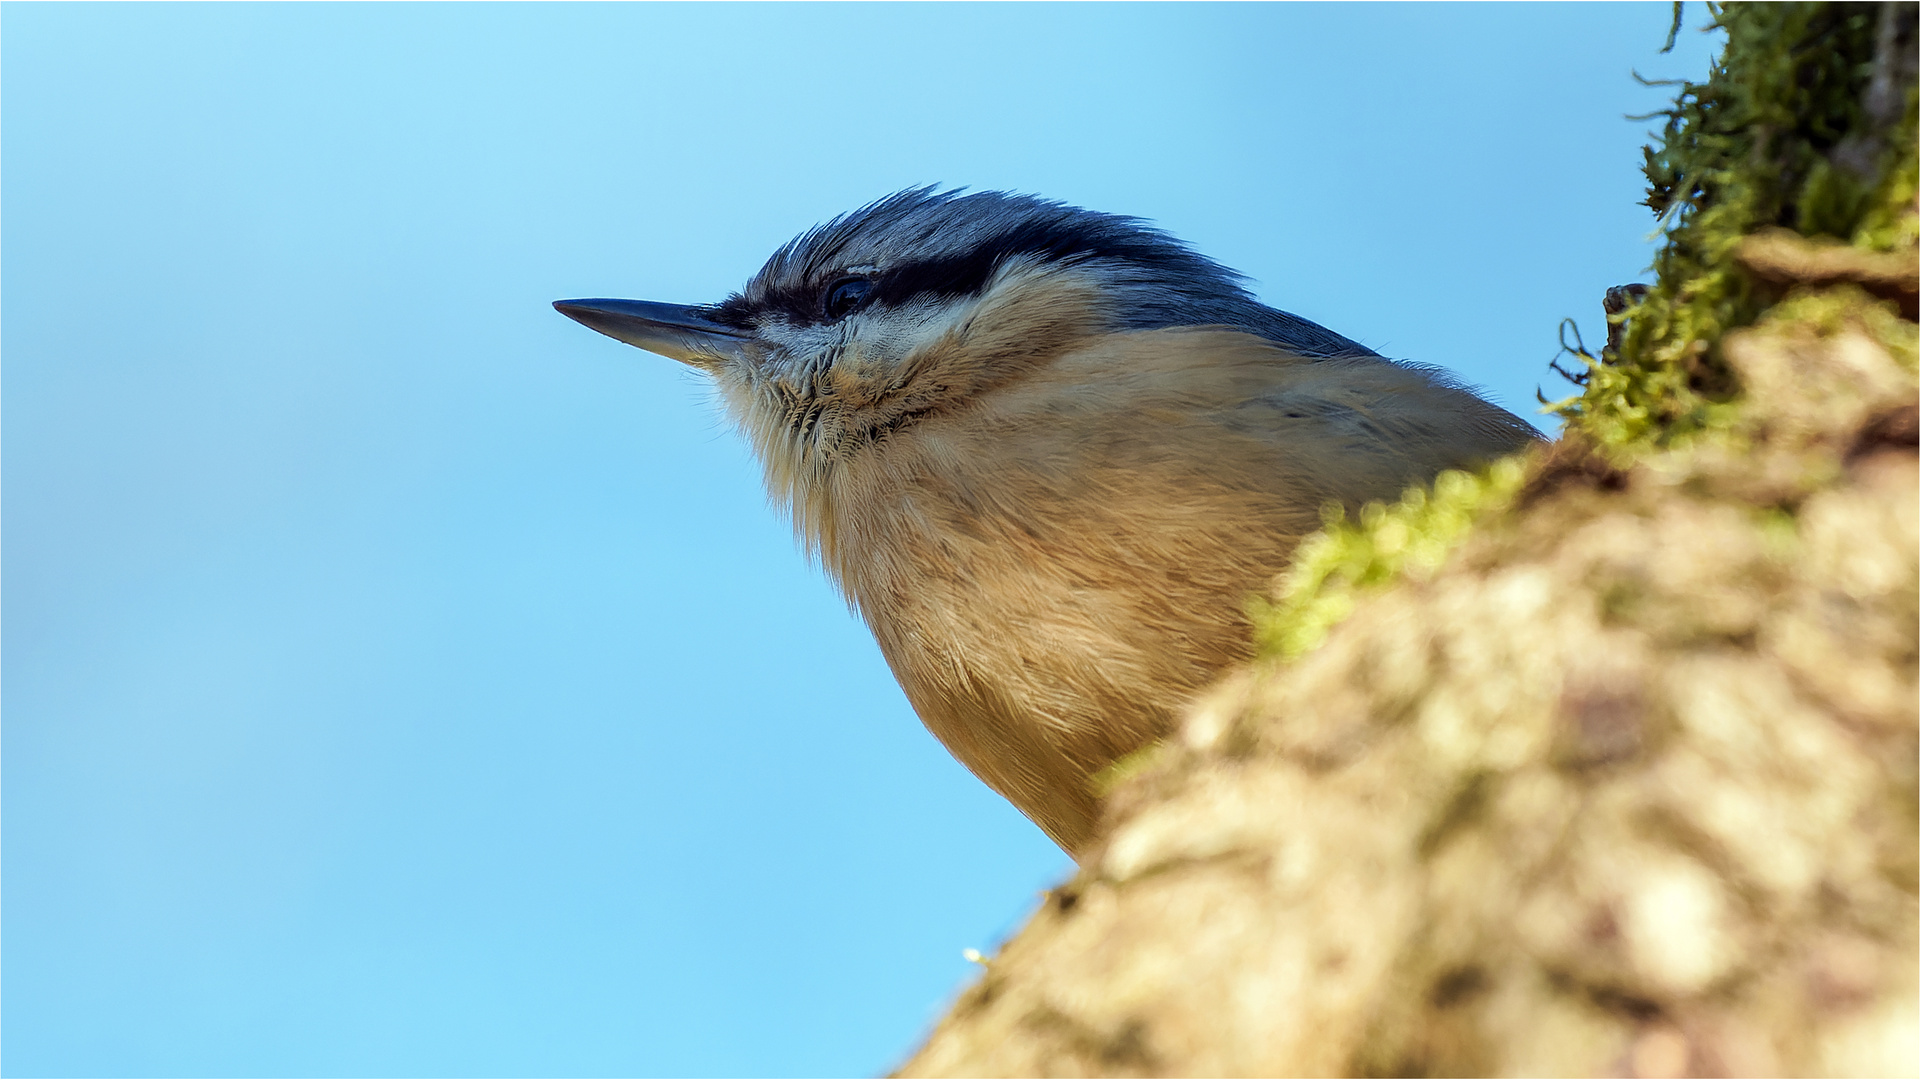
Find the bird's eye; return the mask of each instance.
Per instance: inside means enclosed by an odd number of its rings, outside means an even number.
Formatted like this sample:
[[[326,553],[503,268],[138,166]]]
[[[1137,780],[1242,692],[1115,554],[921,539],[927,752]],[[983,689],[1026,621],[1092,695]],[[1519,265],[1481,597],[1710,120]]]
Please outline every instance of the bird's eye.
[[[824,309],[827,319],[836,321],[843,318],[861,303],[871,289],[872,283],[864,278],[848,278],[837,282],[829,288],[825,296]]]

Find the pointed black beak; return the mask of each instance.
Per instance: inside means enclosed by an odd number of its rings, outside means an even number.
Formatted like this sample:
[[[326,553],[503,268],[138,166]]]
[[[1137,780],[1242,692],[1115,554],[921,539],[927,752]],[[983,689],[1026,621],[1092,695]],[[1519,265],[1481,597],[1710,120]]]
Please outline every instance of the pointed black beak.
[[[578,299],[553,302],[555,310],[594,330],[628,344],[704,369],[742,358],[744,344],[751,339],[751,334],[710,321],[699,313],[700,309],[686,306],[620,299]]]

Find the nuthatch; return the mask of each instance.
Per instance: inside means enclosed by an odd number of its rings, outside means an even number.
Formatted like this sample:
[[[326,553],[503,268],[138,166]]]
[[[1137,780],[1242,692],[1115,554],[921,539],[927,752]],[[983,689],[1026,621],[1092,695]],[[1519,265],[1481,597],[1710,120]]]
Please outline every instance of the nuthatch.
[[[1094,775],[1169,732],[1184,704],[1224,668],[1252,655],[1245,603],[1280,571],[1329,503],[1351,508],[1517,449],[1535,437],[1531,427],[1433,369],[1393,362],[1319,325],[1255,301],[1236,274],[1140,221],[1007,193],[925,190],[901,192],[807,232],[777,251],[743,291],[709,307],[606,299],[558,301],[556,309],[603,334],[704,370],[759,456],[772,497],[790,511],[798,536],[866,621],[919,717],[958,759],[1075,855],[1088,843],[1099,812]]]

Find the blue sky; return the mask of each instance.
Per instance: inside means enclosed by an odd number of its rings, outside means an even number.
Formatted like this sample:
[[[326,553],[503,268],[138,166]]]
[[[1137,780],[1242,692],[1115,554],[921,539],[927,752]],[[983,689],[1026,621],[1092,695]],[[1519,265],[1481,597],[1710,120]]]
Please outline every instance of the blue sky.
[[[1637,168],[1647,112],[1665,99],[1629,75],[1703,75],[1713,40],[1690,29],[1664,58],[1667,4],[1441,6],[12,5],[0,9],[0,271],[4,902],[0,1068],[13,1075],[873,1074],[897,1062],[973,972],[960,950],[991,947],[1070,866],[1039,832],[950,759],[915,720],[865,631],[796,549],[695,373],[576,327],[547,306],[556,297],[611,295],[689,303],[720,298],[799,229],[899,188],[931,182],[1028,191],[1151,219],[1252,278],[1259,296],[1390,354],[1454,369],[1512,409],[1531,410],[1565,315],[1600,337],[1602,290],[1643,276],[1652,251]]]

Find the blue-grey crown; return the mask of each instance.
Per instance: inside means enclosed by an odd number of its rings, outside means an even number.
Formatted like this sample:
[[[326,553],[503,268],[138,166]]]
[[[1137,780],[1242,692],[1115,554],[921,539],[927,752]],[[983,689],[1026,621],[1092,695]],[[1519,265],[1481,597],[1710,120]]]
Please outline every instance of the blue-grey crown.
[[[716,321],[743,327],[770,313],[800,324],[828,321],[824,298],[833,285],[851,273],[872,278],[867,303],[896,304],[924,295],[949,297],[979,294],[1000,265],[1016,256],[1063,264],[1098,263],[1116,293],[1117,331],[1220,324],[1244,330],[1309,356],[1372,355],[1372,351],[1315,323],[1261,304],[1248,293],[1239,274],[1197,253],[1176,238],[1135,218],[1091,211],[1032,196],[989,191],[969,194],[926,187],[899,192],[814,228],[780,248],[743,291],[710,310]]]

